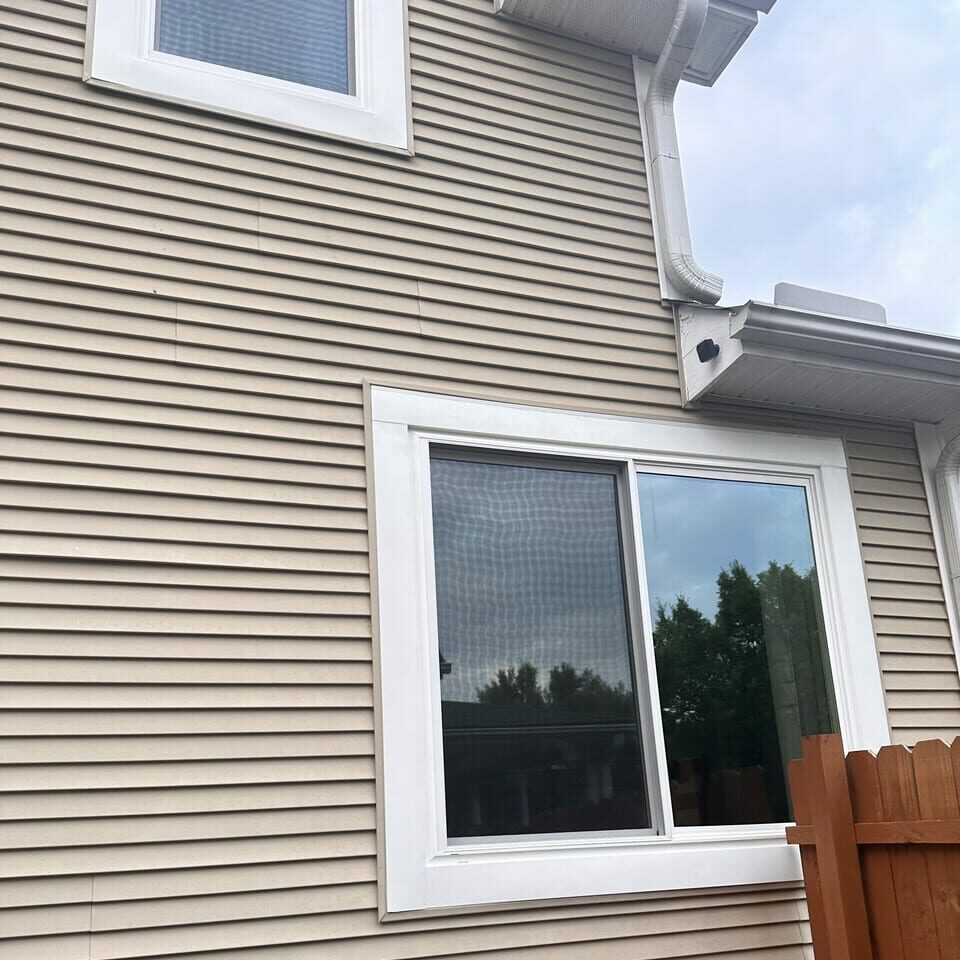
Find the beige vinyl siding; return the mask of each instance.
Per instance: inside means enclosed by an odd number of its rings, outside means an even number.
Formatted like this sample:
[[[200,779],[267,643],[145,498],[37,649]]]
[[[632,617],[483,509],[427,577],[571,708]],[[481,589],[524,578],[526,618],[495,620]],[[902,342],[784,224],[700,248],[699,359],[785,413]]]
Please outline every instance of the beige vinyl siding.
[[[781,889],[550,905],[378,923],[373,676],[362,395],[364,378],[439,390],[633,415],[680,417],[673,320],[660,303],[629,60],[492,18],[488,0],[410,0],[416,158],[409,159],[104,92],[80,84],[86,10],[81,0],[0,1],[0,330],[2,676],[0,761],[0,955],[21,960],[162,957],[394,960],[488,955],[492,960],[722,957],[726,960],[797,960],[808,955],[801,892]],[[892,723],[900,741],[960,731],[960,693],[914,441],[907,428],[802,424],[846,435]]]

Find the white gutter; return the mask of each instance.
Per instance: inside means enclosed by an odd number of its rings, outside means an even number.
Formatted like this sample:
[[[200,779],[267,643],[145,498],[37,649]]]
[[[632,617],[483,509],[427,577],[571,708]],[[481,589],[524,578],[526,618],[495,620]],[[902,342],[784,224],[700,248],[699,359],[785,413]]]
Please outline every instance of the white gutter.
[[[709,0],[678,0],[674,22],[662,52],[648,80],[640,61],[634,60],[647,156],[647,168],[651,181],[659,258],[666,280],[663,292],[665,299],[715,304],[720,298],[724,281],[700,268],[693,255],[679,152],[674,105],[676,91],[685,69],[691,58],[707,17]]]
[[[960,377],[960,338],[946,335],[831,315],[817,314],[787,306],[751,301],[742,306],[728,309],[730,337],[745,343],[757,343],[805,352],[835,356]]]

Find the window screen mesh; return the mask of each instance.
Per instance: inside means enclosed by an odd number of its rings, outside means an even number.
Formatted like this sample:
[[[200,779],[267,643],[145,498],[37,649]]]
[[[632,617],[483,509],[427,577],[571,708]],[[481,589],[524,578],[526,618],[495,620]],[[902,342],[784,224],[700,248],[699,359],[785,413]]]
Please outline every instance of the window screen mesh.
[[[352,0],[159,0],[156,30],[156,48],[162,52],[291,82],[342,93],[352,92],[351,22]]]
[[[447,823],[450,838],[646,828],[650,826],[632,672],[616,477],[607,473],[448,459],[438,451],[431,467]]]

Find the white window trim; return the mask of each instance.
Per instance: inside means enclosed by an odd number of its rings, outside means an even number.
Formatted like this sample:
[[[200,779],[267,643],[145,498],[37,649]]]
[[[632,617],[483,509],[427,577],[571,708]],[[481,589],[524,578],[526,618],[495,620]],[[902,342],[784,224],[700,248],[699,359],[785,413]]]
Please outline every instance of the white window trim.
[[[843,445],[839,439],[763,432],[682,422],[641,420],[506,404],[381,387],[370,388],[374,524],[377,562],[378,622],[386,913],[512,902],[797,881],[802,877],[797,850],[785,844],[783,825],[670,829],[669,796],[656,691],[651,691],[666,836],[588,834],[552,839],[448,844],[442,836],[442,745],[439,741],[435,607],[433,599],[429,504],[429,442],[464,444],[479,448],[621,461],[629,465],[633,497],[637,466],[695,469],[803,484],[807,489],[841,729],[848,749],[874,749],[891,742]],[[649,600],[642,598],[642,637],[652,636]],[[646,641],[643,653],[648,671],[652,666],[652,644]]]
[[[408,153],[412,152],[407,57],[405,0],[355,0],[353,27],[355,42],[355,94],[347,95],[159,52],[152,48],[157,0],[94,0],[88,24],[84,80],[131,93],[173,101],[198,108]]]

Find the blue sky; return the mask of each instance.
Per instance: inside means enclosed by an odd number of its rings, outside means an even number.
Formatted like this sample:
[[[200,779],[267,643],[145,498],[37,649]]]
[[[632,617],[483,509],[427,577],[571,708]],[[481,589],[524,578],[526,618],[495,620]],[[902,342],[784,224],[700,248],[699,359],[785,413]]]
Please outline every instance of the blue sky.
[[[684,83],[678,96],[678,120],[694,247],[702,267],[725,278],[724,303],[741,303],[748,299],[771,300],[775,282],[787,280],[885,303],[889,323],[960,335],[960,83],[956,64],[960,47],[960,0],[779,0],[712,90]]]

